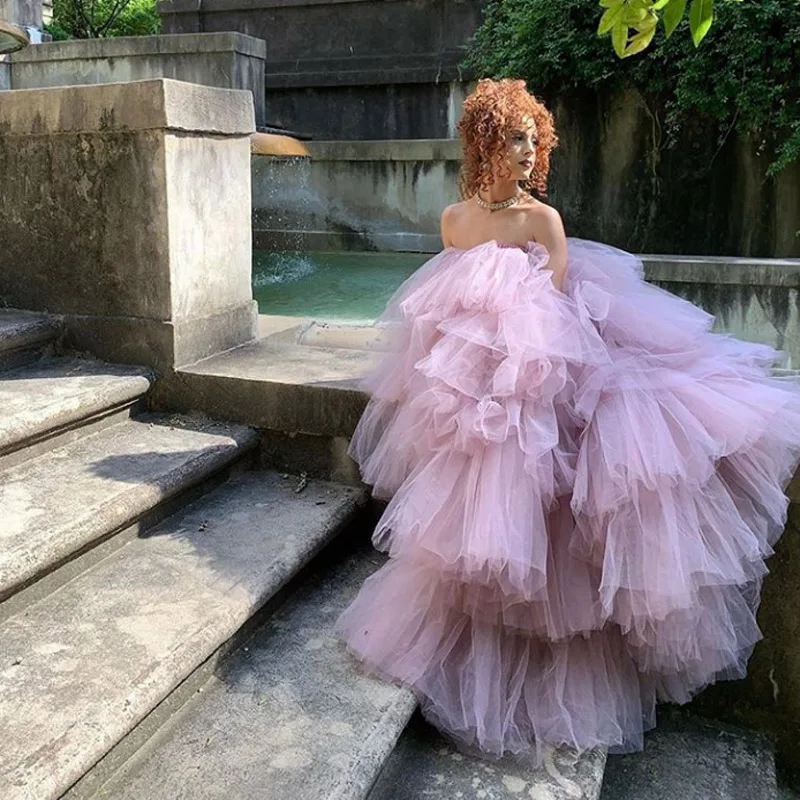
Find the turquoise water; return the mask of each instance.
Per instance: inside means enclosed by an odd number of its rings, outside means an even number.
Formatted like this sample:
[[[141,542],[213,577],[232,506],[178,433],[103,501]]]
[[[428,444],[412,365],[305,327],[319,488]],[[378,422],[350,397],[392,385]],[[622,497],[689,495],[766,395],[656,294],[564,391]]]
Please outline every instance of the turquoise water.
[[[372,321],[378,316],[397,287],[431,256],[423,254],[407,253],[328,252],[277,253],[254,250],[253,289],[261,314],[299,316],[341,321]]]

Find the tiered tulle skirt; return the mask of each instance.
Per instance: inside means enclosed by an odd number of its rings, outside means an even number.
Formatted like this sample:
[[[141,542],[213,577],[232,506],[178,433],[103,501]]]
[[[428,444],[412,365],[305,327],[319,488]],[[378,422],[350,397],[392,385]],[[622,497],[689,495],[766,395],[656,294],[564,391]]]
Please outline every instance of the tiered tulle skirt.
[[[363,384],[372,397],[352,439],[351,452],[377,497],[391,499],[372,540],[391,557],[364,585],[337,625],[342,638],[369,670],[413,688],[428,719],[465,746],[490,754],[540,752],[544,745],[628,751],[641,748],[643,731],[653,725],[656,701],[684,702],[716,679],[742,676],[759,633],[755,617],[765,558],[784,527],[787,503],[783,491],[800,458],[800,391],[794,382],[769,376],[775,351],[710,333],[711,319],[703,310],[643,282],[637,259],[605,246],[572,240],[566,292],[554,289],[542,247],[510,248],[491,242],[467,251],[448,249],[432,259],[399,288],[380,322],[392,324],[397,340],[392,352]]]

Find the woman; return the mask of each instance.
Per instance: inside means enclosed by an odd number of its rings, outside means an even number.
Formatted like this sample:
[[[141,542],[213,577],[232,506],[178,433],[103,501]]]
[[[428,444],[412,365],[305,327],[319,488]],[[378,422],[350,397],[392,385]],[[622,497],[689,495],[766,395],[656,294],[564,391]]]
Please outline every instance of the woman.
[[[555,135],[551,115],[518,81],[482,81],[466,102],[460,127],[464,148],[461,201],[441,216],[445,249],[410,278],[392,298],[382,321],[398,323],[399,349],[364,382],[372,397],[352,439],[351,452],[377,497],[392,498],[374,534],[374,543],[392,557],[365,585],[339,621],[339,632],[367,669],[413,688],[428,719],[463,745],[496,756],[566,745],[581,751],[600,745],[619,753],[642,748],[643,731],[654,725],[656,701],[684,702],[718,678],[740,677],[759,634],[754,615],[766,558],[784,526],[787,504],[783,491],[800,458],[800,394],[795,384],[769,377],[775,351],[710,333],[711,316],[684,301],[643,282],[638,259],[600,244],[566,239],[558,212],[529,194],[544,191]]]

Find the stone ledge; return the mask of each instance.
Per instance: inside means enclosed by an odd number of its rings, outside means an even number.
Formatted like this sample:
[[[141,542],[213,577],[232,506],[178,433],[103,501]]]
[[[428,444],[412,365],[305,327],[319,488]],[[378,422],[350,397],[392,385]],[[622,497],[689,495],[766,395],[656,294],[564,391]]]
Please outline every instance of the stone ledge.
[[[413,800],[423,797],[427,800],[452,800],[456,798],[494,798],[506,800],[516,797],[520,800],[600,800],[607,753],[600,747],[577,756],[572,750],[556,750],[552,755],[551,767],[534,768],[524,759],[509,757],[488,763],[485,759],[460,754],[452,744],[417,714],[412,719],[386,763],[369,796],[369,800]],[[665,795],[658,800],[678,800],[679,795]],[[623,800],[622,794],[609,794],[609,800]],[[625,800],[644,800],[637,795],[626,795]]]
[[[47,343],[58,335],[60,328],[60,322],[52,316],[8,309],[0,309],[0,354],[6,351],[14,350]]]
[[[415,139],[417,140],[317,141],[309,141],[306,145],[313,161],[347,162],[364,161],[418,162],[423,161],[461,161],[461,146],[458,139]]]
[[[170,416],[147,415],[122,423],[3,472],[0,488],[0,503],[8,515],[3,548],[0,552],[0,599],[5,599],[40,575],[51,570],[108,535],[132,523],[157,506],[216,472],[258,445],[258,436],[252,429]],[[23,491],[27,501],[19,502]]]
[[[375,360],[376,354],[359,350],[310,347],[302,345],[274,345],[267,340],[244,346],[181,369],[174,375],[160,380],[154,389],[153,402],[157,408],[203,413],[213,418],[227,419],[262,429],[298,434],[350,437],[366,404],[367,397],[358,387],[358,380]]]
[[[261,59],[266,59],[266,44],[263,40],[236,32],[212,32],[210,33],[174,34],[51,42],[24,49],[8,59],[13,64],[60,61],[64,60],[118,58],[142,56],[184,54],[196,55],[202,53],[233,52]]]
[[[653,282],[682,283],[701,283],[752,286],[769,286],[789,288],[800,287],[800,259],[761,259],[734,257],[642,255],[646,279]]]
[[[393,252],[434,253],[441,249],[441,237],[437,234],[402,232],[394,233],[338,231],[292,231],[255,229],[253,233],[253,244],[256,249],[283,250],[291,250],[297,247],[298,234],[302,234],[305,249],[310,251]]]
[[[64,133],[128,133],[153,129],[187,133],[210,134],[221,136],[248,136],[256,130],[252,93],[245,90],[220,89],[161,78],[133,82],[17,90],[0,92],[0,135],[11,138]]]
[[[4,373],[0,378],[0,456],[10,454],[71,428],[82,425],[88,420],[134,403],[150,389],[150,370],[134,367],[126,367],[76,359],[52,359]]]
[[[355,67],[339,59],[316,71],[266,72],[266,88],[277,90],[289,90],[307,88],[319,89],[346,86],[372,86],[407,84],[432,84],[466,80],[467,76],[455,65],[442,65],[397,67],[387,60],[387,66]]]
[[[644,753],[608,757],[603,797],[614,798],[634,798],[638,800],[662,800],[676,798],[683,800],[736,800],[743,798],[766,800],[776,797],[776,780],[773,748],[767,738],[749,731],[690,716],[667,706],[660,711],[658,728],[646,736]]]
[[[17,368],[40,357],[44,351],[54,343],[61,331],[60,321],[56,318],[22,311],[0,310],[0,371]]]

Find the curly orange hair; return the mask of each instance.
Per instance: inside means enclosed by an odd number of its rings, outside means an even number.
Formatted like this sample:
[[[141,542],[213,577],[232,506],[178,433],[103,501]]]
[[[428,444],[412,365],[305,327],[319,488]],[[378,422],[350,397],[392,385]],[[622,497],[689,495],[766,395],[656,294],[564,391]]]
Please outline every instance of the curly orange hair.
[[[464,154],[459,183],[462,199],[468,199],[495,182],[492,170],[483,166],[491,163],[505,151],[509,131],[527,118],[533,119],[538,137],[535,164],[529,180],[520,183],[523,189],[544,196],[546,192],[551,153],[558,142],[552,115],[544,105],[528,92],[525,81],[508,79],[497,80],[482,79],[463,104],[463,114],[458,126]]]

